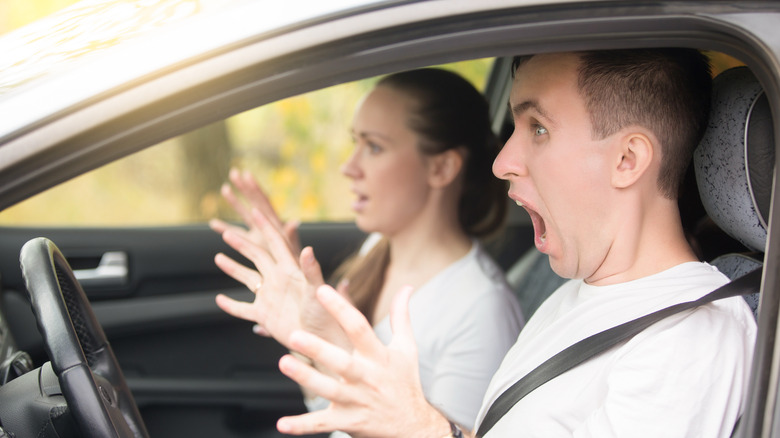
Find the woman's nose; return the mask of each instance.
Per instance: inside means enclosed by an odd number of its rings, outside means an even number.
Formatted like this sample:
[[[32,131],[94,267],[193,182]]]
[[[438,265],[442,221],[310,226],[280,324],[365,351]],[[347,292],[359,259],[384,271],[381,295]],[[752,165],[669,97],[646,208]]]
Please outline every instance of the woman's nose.
[[[359,161],[359,156],[360,146],[356,146],[354,150],[347,160],[342,164],[340,169],[342,174],[350,178],[354,179],[359,177],[362,173],[360,168]]]

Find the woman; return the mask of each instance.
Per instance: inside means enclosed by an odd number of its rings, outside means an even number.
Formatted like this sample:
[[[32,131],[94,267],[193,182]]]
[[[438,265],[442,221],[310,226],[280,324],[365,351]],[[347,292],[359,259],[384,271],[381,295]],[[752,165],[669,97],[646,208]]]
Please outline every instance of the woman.
[[[374,325],[376,333],[386,343],[391,337],[388,315],[394,293],[406,284],[416,288],[410,303],[410,315],[418,347],[420,378],[427,398],[457,423],[472,428],[483,394],[492,375],[515,340],[524,320],[499,268],[484,251],[477,238],[491,234],[502,225],[506,209],[505,188],[490,172],[499,145],[491,130],[487,104],[481,94],[457,74],[437,69],[420,69],[386,76],[361,102],[354,117],[352,132],[356,147],[352,155],[342,168],[342,173],[352,180],[357,227],[371,233],[358,254],[338,271],[343,290]],[[332,340],[340,338],[334,323],[311,309],[313,287],[322,281],[310,247],[300,252],[300,264],[291,270],[290,256],[296,253],[295,232],[281,224],[262,193],[248,176],[231,173],[231,181],[257,209],[252,216],[229,189],[223,192],[250,225],[250,237],[218,221],[212,225],[229,244],[251,259],[259,270],[257,274],[220,255],[215,261],[224,271],[257,292],[255,304],[234,302],[226,297],[218,297],[218,305],[232,315],[260,322],[261,329],[284,344],[288,330],[270,308],[287,309],[283,314],[299,316],[293,325],[302,326]],[[290,300],[288,293],[271,300],[265,291],[289,288],[293,276],[299,283],[304,277],[310,294],[299,295],[298,301],[286,307],[279,300]],[[311,400],[307,403],[312,409],[317,403]]]

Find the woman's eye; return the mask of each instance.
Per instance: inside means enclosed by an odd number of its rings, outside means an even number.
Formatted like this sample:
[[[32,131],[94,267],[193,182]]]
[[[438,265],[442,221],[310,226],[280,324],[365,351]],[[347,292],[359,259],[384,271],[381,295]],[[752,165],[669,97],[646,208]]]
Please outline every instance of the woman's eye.
[[[547,129],[543,126],[541,125],[535,125],[534,130],[534,135],[539,136],[544,135],[548,133]]]
[[[382,151],[382,148],[376,144],[372,142],[368,142],[367,145],[369,150],[372,154],[376,154]]]

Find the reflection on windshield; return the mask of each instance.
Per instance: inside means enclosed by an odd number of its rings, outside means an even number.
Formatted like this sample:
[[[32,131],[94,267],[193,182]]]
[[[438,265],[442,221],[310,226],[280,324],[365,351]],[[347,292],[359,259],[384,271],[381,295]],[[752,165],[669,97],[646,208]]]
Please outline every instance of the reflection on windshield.
[[[12,32],[0,39],[0,94],[4,93],[49,74],[76,59],[96,53],[174,21],[197,14],[203,9],[204,0],[87,0],[76,4],[35,23]]]

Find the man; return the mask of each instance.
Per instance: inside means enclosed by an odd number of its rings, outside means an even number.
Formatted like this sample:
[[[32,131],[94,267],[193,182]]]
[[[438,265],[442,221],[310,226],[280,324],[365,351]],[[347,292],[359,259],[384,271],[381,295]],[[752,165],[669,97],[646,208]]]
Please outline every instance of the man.
[[[516,130],[493,165],[495,175],[510,182],[509,196],[528,211],[533,223],[535,247],[547,255],[556,274],[572,279],[556,291],[535,313],[491,381],[477,424],[499,394],[548,358],[581,339],[662,308],[701,297],[729,280],[709,265],[698,262],[683,233],[676,201],[683,175],[705,125],[709,102],[710,74],[706,59],[694,50],[670,49],[549,54],[517,59],[510,105]],[[739,297],[719,301],[663,320],[632,339],[542,385],[510,409],[485,436],[491,437],[514,436],[572,436],[617,437],[632,436],[729,437],[741,409],[741,395],[747,383],[756,329],[753,316]],[[330,287],[320,287],[316,297],[337,320],[353,344],[350,352],[303,331],[292,332],[288,345],[338,377],[325,375],[289,355],[282,358],[279,368],[292,379],[332,402],[326,411],[279,419],[279,431],[295,434],[343,429],[355,436],[396,437],[440,437],[461,433],[425,400],[419,388],[415,349],[406,311],[410,290],[400,291],[393,309],[394,340],[386,347],[377,340],[364,318]]]

